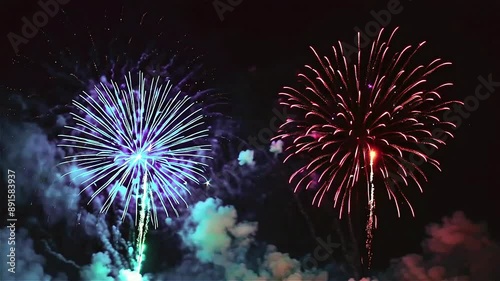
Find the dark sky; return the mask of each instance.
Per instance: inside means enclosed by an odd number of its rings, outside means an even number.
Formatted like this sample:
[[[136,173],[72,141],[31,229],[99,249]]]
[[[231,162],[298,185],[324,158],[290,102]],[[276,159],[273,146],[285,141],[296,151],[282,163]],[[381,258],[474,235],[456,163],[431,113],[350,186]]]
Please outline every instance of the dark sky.
[[[188,34],[196,48],[205,53],[207,64],[216,69],[215,76],[218,85],[234,97],[234,113],[246,121],[242,125],[246,133],[253,134],[268,124],[280,88],[293,82],[296,74],[305,63],[315,62],[307,46],[327,47],[338,40],[353,44],[356,26],[363,30],[366,24],[374,20],[371,12],[386,9],[388,1],[324,1],[244,0],[231,12],[224,13],[224,21],[220,20],[210,0],[175,1],[145,1],[137,6],[137,10],[151,10],[160,15],[164,12],[173,30]],[[406,210],[402,219],[397,219],[393,205],[380,206],[381,225],[375,239],[375,251],[385,258],[400,256],[412,251],[418,251],[425,225],[461,209],[472,219],[487,222],[493,236],[500,239],[500,226],[497,221],[500,214],[499,189],[500,156],[497,137],[500,118],[498,112],[500,87],[486,100],[480,102],[478,109],[470,113],[456,132],[456,138],[434,156],[441,162],[443,172],[439,173],[426,166],[430,182],[424,185],[424,195],[413,198],[417,216],[414,220]],[[453,63],[444,75],[455,84],[449,98],[461,100],[473,95],[478,84],[478,76],[488,77],[491,73],[493,81],[500,81],[499,56],[500,44],[497,2],[491,0],[478,2],[464,1],[407,1],[400,1],[401,13],[392,16],[387,28],[401,27],[397,39],[403,44],[413,44],[427,40],[422,56],[426,58],[440,57]],[[10,32],[20,33],[22,16],[32,16],[39,8],[35,0],[3,2],[0,14],[2,19],[0,49],[2,83],[28,86],[35,77],[14,71],[10,63],[14,53],[6,35]],[[121,10],[122,1],[93,1],[71,0],[63,7],[70,14],[79,14],[78,24],[96,27],[103,23],[102,10]],[[38,35],[20,48],[20,55],[44,57],[45,48],[38,51],[40,40],[47,38],[58,38],[61,29],[58,13],[41,31],[49,36]],[[283,230],[273,229],[277,233]]]

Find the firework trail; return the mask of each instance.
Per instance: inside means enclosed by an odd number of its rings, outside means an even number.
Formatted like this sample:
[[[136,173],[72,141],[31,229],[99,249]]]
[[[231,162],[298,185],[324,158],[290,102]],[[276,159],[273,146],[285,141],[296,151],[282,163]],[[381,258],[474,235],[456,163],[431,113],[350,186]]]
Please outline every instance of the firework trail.
[[[144,256],[145,246],[145,242],[146,234],[148,230],[150,216],[150,212],[149,212],[151,204],[148,198],[154,198],[149,194],[150,190],[148,189],[147,174],[144,174],[143,179],[143,192],[141,197],[140,210],[140,216],[138,229],[139,234],[137,238],[137,242],[138,254],[136,258],[137,263],[135,269],[136,273],[141,271],[142,263]]]
[[[366,246],[368,253],[369,264],[370,264],[372,256],[371,242],[373,238],[373,230],[376,225],[375,221],[376,219],[374,212],[375,208],[375,199],[374,194],[375,188],[373,180],[374,180],[374,172],[373,168],[376,155],[376,151],[370,150],[369,154],[370,160],[370,173],[369,180],[370,184],[369,205],[369,215],[366,227],[367,237],[366,242]]]
[[[439,169],[439,162],[422,152],[428,146],[437,147],[446,143],[432,134],[433,129],[453,137],[451,130],[456,126],[452,123],[443,121],[441,114],[458,101],[443,101],[440,94],[442,89],[453,84],[449,83],[434,85],[429,78],[435,71],[452,63],[436,59],[426,65],[411,65],[412,59],[425,42],[397,51],[390,45],[397,27],[386,41],[382,40],[383,28],[371,46],[369,53],[362,52],[358,32],[358,51],[355,61],[349,62],[340,43],[333,47],[333,57],[322,57],[311,47],[320,67],[306,66],[307,71],[298,75],[300,84],[298,88],[286,87],[280,94],[280,103],[294,112],[295,118],[290,118],[281,126],[275,139],[283,139],[288,146],[286,150],[289,154],[283,162],[297,156],[310,157],[310,161],[290,176],[290,183],[296,182],[295,192],[303,185],[306,189],[318,187],[312,203],[319,206],[330,189],[334,190],[334,207],[340,206],[340,218],[345,211],[349,214],[351,210],[351,199],[361,186],[368,186],[367,195],[370,214],[367,225],[368,235],[367,244],[371,242],[375,203],[374,174],[382,181],[390,200],[394,200],[397,211],[400,217],[399,199],[406,201],[414,217],[414,211],[402,187],[409,184],[409,179],[417,184],[421,192],[421,181],[427,178],[414,159],[420,158]],[[319,174],[318,185],[313,179]]]

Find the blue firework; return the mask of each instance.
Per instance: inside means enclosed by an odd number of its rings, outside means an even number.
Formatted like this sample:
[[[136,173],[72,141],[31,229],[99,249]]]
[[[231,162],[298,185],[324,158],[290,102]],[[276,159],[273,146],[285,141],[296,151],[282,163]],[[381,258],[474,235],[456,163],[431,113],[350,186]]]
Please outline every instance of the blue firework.
[[[62,164],[74,163],[79,168],[70,172],[81,178],[84,190],[93,190],[89,203],[99,195],[107,193],[107,199],[102,206],[101,212],[107,212],[117,196],[125,189],[123,196],[125,204],[124,216],[134,202],[136,215],[141,195],[141,185],[145,179],[148,183],[149,201],[157,203],[151,206],[154,222],[158,222],[157,211],[162,209],[169,217],[169,209],[177,214],[177,205],[182,203],[187,206],[185,195],[189,193],[189,182],[199,184],[201,180],[206,181],[203,174],[205,164],[202,158],[211,158],[206,153],[212,148],[207,140],[209,131],[204,121],[202,110],[186,95],[172,92],[172,84],[168,81],[163,84],[159,78],[148,81],[140,71],[135,88],[130,72],[125,78],[125,83],[120,86],[113,81],[110,85],[102,83],[89,94],[84,91],[79,100],[74,100],[73,105],[78,111],[71,113],[76,125],[65,127],[72,130],[72,134],[61,135],[64,144],[59,145],[73,148],[76,155],[68,156]]]

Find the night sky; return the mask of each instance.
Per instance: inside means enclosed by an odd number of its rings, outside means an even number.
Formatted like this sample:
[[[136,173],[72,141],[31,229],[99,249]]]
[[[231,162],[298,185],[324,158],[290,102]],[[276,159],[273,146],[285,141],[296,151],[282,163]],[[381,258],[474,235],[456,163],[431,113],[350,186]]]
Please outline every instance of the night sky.
[[[222,22],[210,0],[168,1],[93,1],[71,0],[63,6],[65,14],[58,13],[27,43],[19,46],[19,57],[15,55],[6,35],[10,32],[19,33],[22,26],[21,17],[33,15],[39,8],[36,1],[6,1],[0,9],[2,21],[0,47],[1,51],[0,84],[5,92],[16,92],[31,100],[28,93],[51,86],[41,65],[54,63],[50,54],[58,53],[58,46],[66,46],[78,54],[85,54],[91,44],[88,36],[81,35],[86,28],[92,32],[106,25],[105,14],[111,19],[116,19],[124,6],[130,27],[136,26],[145,11],[154,17],[164,17],[162,25],[150,28],[172,34],[171,38],[182,38],[180,45],[190,47],[202,54],[204,66],[211,71],[211,84],[231,96],[230,114],[240,125],[239,136],[245,139],[258,133],[261,128],[267,127],[277,104],[277,95],[283,86],[293,84],[305,64],[316,62],[309,45],[325,51],[338,40],[353,45],[357,27],[363,31],[367,23],[374,21],[373,13],[387,9],[387,1],[275,1],[244,0],[232,11],[224,12]],[[473,222],[485,222],[494,241],[500,241],[499,206],[498,197],[500,158],[497,135],[500,118],[498,112],[500,86],[488,99],[479,102],[478,109],[468,112],[455,132],[455,138],[448,141],[446,146],[432,156],[441,162],[442,173],[428,165],[424,167],[429,181],[423,185],[424,194],[410,193],[416,214],[414,219],[405,207],[399,219],[392,202],[377,205],[379,224],[374,241],[374,266],[378,271],[387,268],[390,260],[414,252],[419,253],[427,225],[460,210]],[[463,100],[474,95],[480,76],[487,78],[490,74],[493,81],[500,81],[499,56],[500,45],[497,1],[472,2],[468,1],[436,1],[400,0],[399,5],[401,12],[392,16],[386,28],[400,27],[396,41],[402,46],[427,41],[419,57],[425,61],[440,57],[454,64],[439,74],[441,80],[446,79],[454,83],[452,90],[446,91],[447,99]],[[271,181],[257,181],[268,194],[262,199],[241,198],[229,200],[244,217],[259,222],[259,240],[276,245],[280,251],[299,256],[311,251],[316,246],[309,236],[305,221],[298,210],[292,195],[292,186],[287,184],[287,177],[291,171],[290,166],[279,166],[280,171],[268,176]],[[324,236],[333,231],[328,213],[308,206],[307,199],[311,197],[304,192],[297,194],[302,198],[318,232]],[[53,93],[38,93],[35,98],[37,103],[46,102],[46,107],[68,103],[72,97],[57,96]],[[21,117],[19,111],[2,105],[2,119],[17,123]],[[94,40],[106,40],[106,34],[97,32]],[[63,24],[63,17],[72,18],[72,25]],[[78,34],[75,39],[70,39],[73,28]],[[141,40],[154,33],[140,33]],[[161,46],[176,48],[174,43]],[[143,42],[130,48],[141,48]],[[20,58],[24,63],[12,64]]]

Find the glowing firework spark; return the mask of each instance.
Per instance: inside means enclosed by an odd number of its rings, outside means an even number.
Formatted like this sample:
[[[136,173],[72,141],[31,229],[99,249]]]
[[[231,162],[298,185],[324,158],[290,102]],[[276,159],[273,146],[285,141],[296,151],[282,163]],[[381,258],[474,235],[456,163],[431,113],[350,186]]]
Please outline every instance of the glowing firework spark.
[[[443,102],[440,93],[441,89],[452,84],[447,82],[436,86],[429,85],[428,77],[437,70],[451,63],[436,59],[427,65],[411,66],[413,56],[425,44],[423,42],[414,47],[408,46],[401,51],[394,51],[390,44],[397,28],[391,34],[388,41],[381,40],[383,29],[371,46],[371,50],[365,56],[360,47],[360,37],[358,33],[358,50],[356,60],[352,63],[348,62],[341,43],[333,48],[334,57],[320,57],[315,50],[311,48],[319,63],[319,69],[306,64],[307,72],[298,74],[301,83],[299,88],[284,87],[284,91],[279,94],[281,98],[280,103],[294,112],[295,118],[290,118],[280,127],[278,135],[274,139],[281,139],[291,144],[286,150],[290,153],[285,160],[298,156],[314,157],[310,161],[291,175],[290,182],[297,182],[295,191],[302,186],[309,188],[315,186],[314,175],[319,175],[318,188],[312,203],[319,206],[325,195],[332,187],[335,191],[334,200],[334,207],[340,206],[340,218],[345,209],[350,213],[352,195],[361,181],[366,181],[368,188],[368,200],[370,215],[367,227],[370,237],[373,223],[375,203],[374,174],[383,180],[389,198],[394,200],[399,217],[400,215],[398,197],[404,198],[414,216],[413,209],[400,184],[408,185],[408,178],[414,181],[422,191],[419,177],[427,180],[425,175],[412,157],[419,157],[439,169],[439,162],[425,154],[422,149],[429,145],[435,148],[446,143],[430,132],[437,127],[441,133],[454,137],[450,131],[456,125],[442,120],[440,114],[448,109],[455,101]],[[376,168],[373,166],[377,156]]]
[[[137,88],[133,87],[130,72],[124,86],[120,87],[116,82],[111,89],[101,83],[102,89],[96,86],[94,96],[85,93],[81,96],[82,102],[76,100],[72,103],[81,112],[71,114],[76,122],[76,126],[65,126],[73,131],[74,135],[62,135],[67,143],[60,145],[72,148],[82,153],[67,157],[66,163],[76,163],[79,169],[72,171],[82,178],[85,187],[82,192],[93,186],[97,186],[91,197],[90,202],[106,190],[109,196],[100,210],[106,213],[122,187],[126,187],[124,218],[133,196],[135,200],[136,225],[138,214],[140,218],[140,229],[145,227],[143,218],[149,218],[149,214],[143,213],[152,210],[154,225],[158,227],[157,208],[158,201],[168,217],[170,208],[177,214],[176,206],[182,201],[187,206],[183,196],[190,193],[187,187],[187,179],[199,184],[199,178],[203,178],[201,158],[210,158],[199,152],[211,149],[209,144],[196,145],[193,141],[202,141],[207,135],[208,129],[203,128],[203,116],[200,109],[194,109],[189,97],[179,97],[180,93],[170,96],[171,84],[159,85],[159,79],[153,79],[147,88],[146,80],[140,72]],[[143,189],[141,201],[141,178]],[[140,206],[149,206],[147,210]]]

